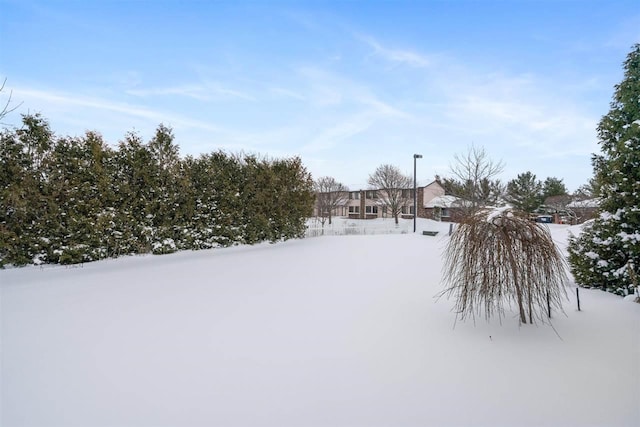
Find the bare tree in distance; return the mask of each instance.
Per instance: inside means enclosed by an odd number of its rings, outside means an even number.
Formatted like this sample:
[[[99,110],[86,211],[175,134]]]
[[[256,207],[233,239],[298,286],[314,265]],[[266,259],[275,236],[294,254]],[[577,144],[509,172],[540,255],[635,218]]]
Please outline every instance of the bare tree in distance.
[[[556,195],[547,197],[544,201],[544,206],[553,213],[560,213],[566,215],[571,218],[572,221],[576,219],[576,215],[568,206],[573,200],[573,196],[566,194],[562,195]]]
[[[443,280],[445,288],[439,296],[455,297],[455,309],[460,320],[483,313],[487,319],[497,314],[500,319],[504,314],[505,306],[517,306],[520,324],[533,323],[537,320],[544,322],[552,307],[562,312],[562,299],[567,297],[564,285],[567,280],[565,259],[555,244],[547,228],[529,220],[525,214],[502,208],[494,210],[482,210],[463,219],[452,235],[444,253]]]
[[[378,167],[374,173],[369,176],[368,183],[372,189],[377,190],[380,204],[387,209],[390,214],[394,217],[396,225],[399,223],[399,216],[403,207],[411,201],[413,197],[408,190],[412,188],[413,182],[411,177],[403,174],[396,166],[385,164]]]
[[[445,187],[449,193],[461,199],[460,204],[467,215],[475,212],[480,208],[498,203],[502,197],[505,187],[495,178],[505,169],[502,161],[495,162],[490,158],[485,149],[471,145],[464,154],[454,154],[454,160],[450,167],[451,178],[445,179]]]
[[[316,201],[317,215],[320,219],[323,227],[327,218],[328,218],[330,225],[332,222],[332,214],[335,209],[346,204],[348,200],[348,188],[343,184],[337,181],[332,177],[326,176],[318,179],[314,184],[316,195]]]
[[[12,91],[9,91],[9,93],[6,102],[3,103],[5,104],[0,104],[2,106],[0,109],[0,121],[7,115],[13,111],[20,107],[21,103],[13,107],[11,107],[12,95]],[[6,78],[5,78],[0,86],[0,93],[3,92],[6,84]]]

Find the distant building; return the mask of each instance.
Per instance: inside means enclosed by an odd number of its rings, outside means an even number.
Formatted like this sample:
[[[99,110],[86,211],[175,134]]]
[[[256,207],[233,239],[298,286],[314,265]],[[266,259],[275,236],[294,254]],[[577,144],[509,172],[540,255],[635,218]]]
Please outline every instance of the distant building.
[[[432,199],[425,204],[425,210],[427,213],[427,217],[439,221],[451,222],[459,219],[460,215],[461,199],[451,195],[441,195]]]
[[[575,218],[575,222],[579,224],[596,217],[599,209],[600,203],[600,198],[593,198],[595,199],[577,200],[572,202],[567,205],[567,209],[573,213]]]
[[[344,203],[332,210],[332,216],[356,219],[371,219],[393,217],[384,205],[377,189],[349,191]],[[445,189],[437,179],[428,184],[417,188],[417,198],[418,217],[435,219],[441,221],[450,221],[455,217],[456,207],[449,205],[458,199],[451,196],[445,196]],[[403,195],[406,199],[406,203],[401,209],[401,218],[412,219],[414,215],[413,188],[403,189]],[[318,215],[317,208],[313,214]]]

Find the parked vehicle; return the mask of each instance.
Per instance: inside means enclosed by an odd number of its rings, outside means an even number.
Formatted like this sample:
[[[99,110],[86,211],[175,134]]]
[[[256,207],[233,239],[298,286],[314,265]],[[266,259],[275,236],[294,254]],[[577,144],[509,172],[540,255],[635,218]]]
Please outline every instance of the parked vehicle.
[[[551,215],[539,215],[535,218],[535,222],[540,223],[553,223],[553,216]]]

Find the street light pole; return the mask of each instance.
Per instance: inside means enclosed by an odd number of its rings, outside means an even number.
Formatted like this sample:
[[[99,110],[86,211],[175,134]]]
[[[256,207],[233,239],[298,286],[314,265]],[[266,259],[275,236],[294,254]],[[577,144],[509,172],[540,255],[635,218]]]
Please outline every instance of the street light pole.
[[[413,224],[413,231],[415,234],[416,230],[417,210],[417,190],[416,169],[416,159],[424,157],[420,154],[415,154],[413,155],[414,161],[414,182],[413,189],[414,203]]]

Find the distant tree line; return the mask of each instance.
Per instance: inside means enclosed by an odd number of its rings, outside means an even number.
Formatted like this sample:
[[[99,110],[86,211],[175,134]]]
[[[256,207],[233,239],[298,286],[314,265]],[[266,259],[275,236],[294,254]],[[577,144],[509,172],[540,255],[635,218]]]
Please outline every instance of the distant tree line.
[[[597,192],[597,182],[595,178],[588,184],[580,187],[574,194],[570,194],[561,179],[554,177],[547,177],[544,182],[537,179],[536,175],[529,171],[520,174],[505,184],[495,177],[505,169],[502,161],[496,162],[490,158],[484,149],[472,145],[466,153],[455,155],[451,168],[450,177],[443,178],[441,182],[447,194],[455,196],[460,199],[458,208],[462,209],[467,216],[487,206],[500,206],[508,203],[516,210],[529,213],[536,212],[558,212],[566,210],[568,204],[575,200],[582,200],[594,197]]]
[[[535,174],[529,171],[520,174],[505,184],[495,177],[504,170],[504,163],[500,161],[496,162],[490,158],[484,148],[471,145],[465,154],[456,154],[450,169],[450,175],[443,178],[436,176],[436,180],[444,189],[446,194],[457,198],[452,207],[457,209],[461,217],[470,216],[487,207],[510,205],[517,211],[525,213],[558,214],[578,219],[578,215],[568,208],[571,202],[595,198],[597,193],[598,181],[595,177],[587,184],[582,186],[571,195],[561,178],[548,177],[543,181],[538,180]],[[413,200],[412,192],[413,182],[411,177],[403,174],[397,166],[383,163],[368,178],[369,189],[376,191],[376,204],[397,221],[405,207],[412,204]],[[328,218],[330,225],[338,207],[346,205],[349,199],[349,188],[328,175],[315,180],[316,203],[315,207],[316,215],[323,226]]]
[[[137,133],[130,132],[114,147],[108,146],[97,132],[86,132],[82,137],[56,137],[45,119],[37,114],[23,116],[22,127],[16,130],[4,129],[0,134],[0,266],[36,263],[79,263],[127,254],[152,253],[161,254],[183,249],[202,249],[267,241],[273,242],[303,236],[305,229],[305,220],[310,215],[314,200],[312,179],[298,158],[272,160],[250,155],[230,154],[220,151],[182,159],[171,128],[159,125],[153,137],[146,144]]]

